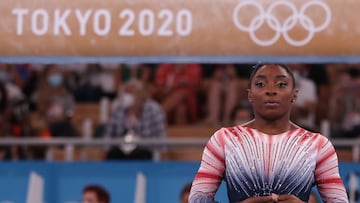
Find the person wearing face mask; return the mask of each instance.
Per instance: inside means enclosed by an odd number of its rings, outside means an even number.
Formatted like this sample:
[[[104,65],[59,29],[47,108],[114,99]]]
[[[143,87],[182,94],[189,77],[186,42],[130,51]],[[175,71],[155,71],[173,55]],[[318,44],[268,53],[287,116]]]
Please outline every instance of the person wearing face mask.
[[[79,135],[70,120],[75,105],[73,95],[65,88],[63,75],[61,70],[57,64],[50,64],[45,67],[42,78],[39,84],[39,87],[36,91],[33,97],[36,105],[36,112],[31,117],[32,131],[36,134],[32,136],[42,137],[46,136],[57,137],[75,137]],[[37,149],[34,159],[40,159],[45,155],[43,154],[44,150]]]
[[[135,79],[132,79],[124,84],[119,94],[119,100],[116,106],[114,107],[109,120],[105,127],[104,137],[110,138],[111,137],[122,137],[126,142],[130,142],[129,144],[117,147],[112,147],[107,153],[106,159],[152,159],[152,153],[150,149],[131,144],[131,141],[140,138],[151,138],[162,139],[166,138],[166,123],[164,110],[161,106],[147,95],[147,92],[141,82]]]
[[[61,86],[63,82],[63,78],[62,74],[58,73],[53,73],[50,75],[48,75],[47,80],[50,86],[56,88],[60,87]]]
[[[43,80],[39,87],[38,91],[36,92],[37,108],[39,113],[47,118],[50,122],[62,120],[69,116],[73,110],[74,106],[74,100],[72,94],[66,89],[64,85],[64,81],[62,72],[57,64],[52,64],[45,67]]]

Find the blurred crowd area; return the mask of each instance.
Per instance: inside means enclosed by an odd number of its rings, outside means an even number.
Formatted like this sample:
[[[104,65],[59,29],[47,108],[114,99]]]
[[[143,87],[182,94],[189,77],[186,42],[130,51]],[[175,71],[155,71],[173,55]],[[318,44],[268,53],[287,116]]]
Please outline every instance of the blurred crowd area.
[[[252,110],[247,98],[248,79],[252,69],[252,64],[0,64],[0,137],[37,137],[45,139],[53,137],[84,137],[86,125],[93,126],[92,136],[102,137],[106,125],[117,105],[129,101],[121,94],[124,90],[124,85],[130,81],[135,81],[141,84],[144,96],[152,99],[160,105],[166,116],[165,125],[169,127],[189,125],[196,126],[221,127],[241,124],[251,119],[253,115]],[[325,132],[329,138],[355,138],[360,136],[360,64],[288,64],[294,71],[297,86],[299,90],[298,99],[293,103],[292,120],[301,126],[312,131]],[[9,152],[3,146],[0,150],[0,157],[15,156],[19,158],[35,158],[43,157],[43,148],[34,148],[30,154],[21,150]],[[102,108],[110,110],[104,112]]]

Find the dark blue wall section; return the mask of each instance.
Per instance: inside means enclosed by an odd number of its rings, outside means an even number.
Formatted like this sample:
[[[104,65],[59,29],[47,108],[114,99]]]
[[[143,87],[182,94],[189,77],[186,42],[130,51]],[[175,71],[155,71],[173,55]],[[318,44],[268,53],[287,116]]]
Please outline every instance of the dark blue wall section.
[[[121,202],[130,203],[134,202],[137,174],[141,173],[146,177],[146,203],[174,203],[179,202],[179,194],[183,185],[189,181],[191,181],[199,166],[199,162],[160,162],[156,163],[152,162],[72,162],[68,163],[24,162],[1,162],[0,167],[0,203],[27,203],[26,200],[28,194],[29,176],[32,171],[38,174],[44,181],[44,203],[75,203],[80,201],[82,188],[87,184],[96,183],[101,184],[109,190],[112,196],[112,203],[116,203]],[[356,174],[360,184],[360,164],[356,163],[340,163],[340,172],[347,188],[349,188],[349,173]],[[223,183],[215,198],[222,203],[227,202],[225,186]]]

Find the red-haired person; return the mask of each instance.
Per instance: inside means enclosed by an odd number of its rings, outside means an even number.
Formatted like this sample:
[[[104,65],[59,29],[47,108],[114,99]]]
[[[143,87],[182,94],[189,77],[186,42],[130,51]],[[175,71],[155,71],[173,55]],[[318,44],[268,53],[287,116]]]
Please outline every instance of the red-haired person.
[[[95,184],[93,185],[88,185],[84,187],[82,195],[82,203],[110,203],[111,199],[109,192],[103,187],[99,185],[95,185]]]

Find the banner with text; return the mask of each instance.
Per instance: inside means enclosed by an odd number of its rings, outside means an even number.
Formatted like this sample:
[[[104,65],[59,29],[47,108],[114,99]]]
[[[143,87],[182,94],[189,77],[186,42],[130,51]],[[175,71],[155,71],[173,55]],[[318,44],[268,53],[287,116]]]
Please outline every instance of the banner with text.
[[[355,56],[360,55],[360,22],[355,15],[360,9],[360,1],[348,0],[299,0],[295,1],[281,0],[138,0],[79,0],[75,1],[53,0],[1,0],[0,5],[0,24],[1,28],[0,37],[1,48],[0,56],[257,56],[261,55],[272,56]]]

